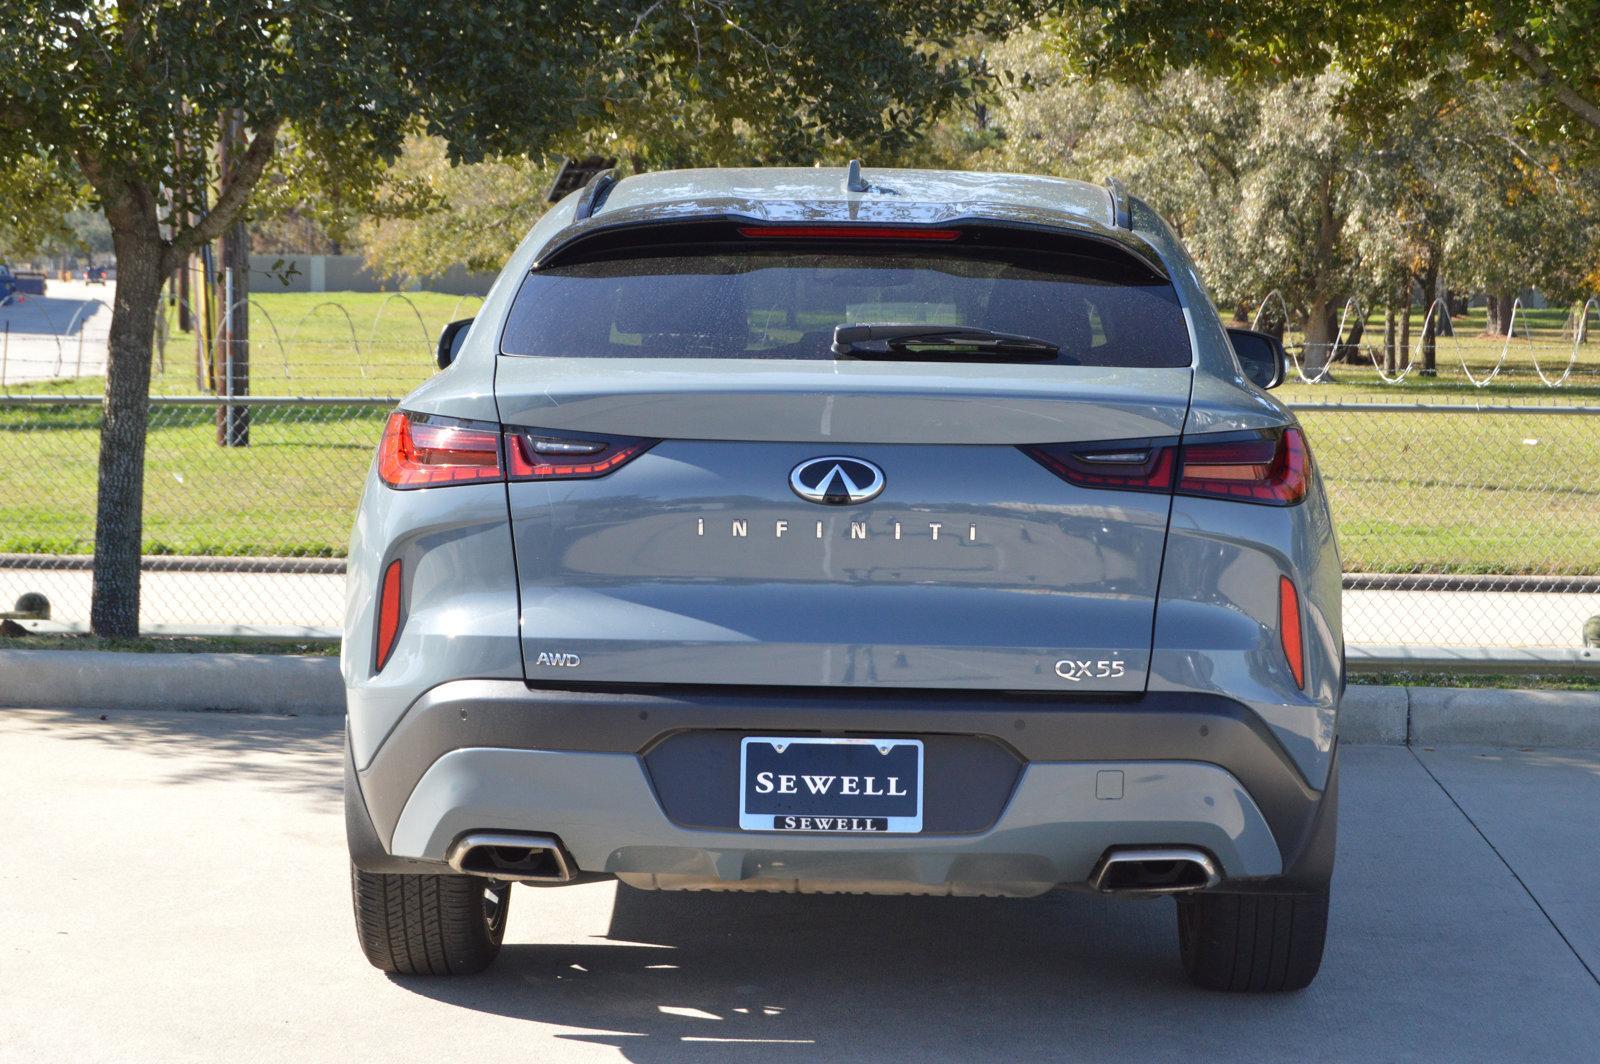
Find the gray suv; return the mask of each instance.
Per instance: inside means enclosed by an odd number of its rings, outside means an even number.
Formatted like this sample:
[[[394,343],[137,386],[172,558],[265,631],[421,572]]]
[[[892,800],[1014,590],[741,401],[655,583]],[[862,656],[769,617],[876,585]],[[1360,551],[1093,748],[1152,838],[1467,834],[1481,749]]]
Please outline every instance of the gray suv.
[[[1001,174],[869,169],[851,167],[602,174],[547,213],[514,253],[475,320],[446,327],[438,372],[388,419],[351,540],[342,672],[348,688],[347,821],[359,939],[370,961],[388,972],[447,974],[482,970],[500,949],[512,882],[551,886],[613,877],[628,888],[1030,897],[1057,889],[1175,897],[1180,958],[1195,983],[1232,990],[1290,990],[1311,982],[1322,954],[1335,845],[1338,705],[1344,688],[1340,566],[1324,493],[1295,417],[1265,392],[1284,376],[1283,346],[1264,334],[1225,329],[1171,228],[1118,185]]]

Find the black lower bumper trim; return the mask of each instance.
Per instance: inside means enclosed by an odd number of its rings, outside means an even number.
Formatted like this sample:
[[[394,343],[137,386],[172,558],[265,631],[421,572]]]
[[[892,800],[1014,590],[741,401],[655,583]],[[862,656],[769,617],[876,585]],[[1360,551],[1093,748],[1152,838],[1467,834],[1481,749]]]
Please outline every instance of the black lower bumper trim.
[[[961,693],[853,690],[769,691],[746,688],[664,688],[652,692],[533,689],[513,680],[465,680],[439,685],[416,701],[361,775],[361,787],[377,838],[389,839],[405,803],[423,774],[442,754],[464,747],[486,747],[646,754],[670,736],[689,731],[739,731],[747,734],[928,735],[979,736],[997,740],[1025,761],[1175,760],[1207,762],[1225,768],[1244,785],[1279,842],[1286,870],[1321,876],[1324,862],[1331,871],[1331,817],[1319,818],[1324,792],[1310,786],[1266,724],[1244,705],[1224,697],[1197,693],[1149,693],[1140,698],[1098,701]],[[1326,863],[1315,851],[1326,848]]]

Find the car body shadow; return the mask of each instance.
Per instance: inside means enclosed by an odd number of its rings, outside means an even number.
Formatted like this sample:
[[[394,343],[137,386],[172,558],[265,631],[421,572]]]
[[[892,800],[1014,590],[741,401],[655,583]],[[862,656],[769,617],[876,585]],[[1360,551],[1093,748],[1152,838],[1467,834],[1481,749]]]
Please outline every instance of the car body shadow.
[[[1129,1022],[1150,1026],[1151,1048],[1182,1050],[1162,1014],[1183,1001],[1196,1015],[1220,998],[1190,988],[1179,967],[1171,900],[1124,901],[1065,891],[1030,900],[654,893],[619,886],[606,940],[565,946],[508,944],[491,972],[468,979],[395,978],[396,983],[422,996],[485,1012],[567,1028],[564,1039],[614,1047],[633,1061],[684,1060],[741,1049],[827,1059],[965,1059],[1060,1055],[1066,1046],[1105,1045],[1107,1025]],[[538,904],[538,895],[521,888],[512,906]]]

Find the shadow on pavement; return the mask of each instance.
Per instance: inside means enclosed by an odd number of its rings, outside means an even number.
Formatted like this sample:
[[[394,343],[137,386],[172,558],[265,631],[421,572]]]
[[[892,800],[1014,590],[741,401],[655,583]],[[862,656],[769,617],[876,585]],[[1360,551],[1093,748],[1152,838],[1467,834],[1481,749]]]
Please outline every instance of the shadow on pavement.
[[[0,309],[0,329],[8,324],[11,335],[36,334],[49,336],[74,337],[85,328],[86,323],[102,314],[110,315],[113,291],[108,287],[104,298],[71,298],[31,295]],[[105,328],[107,318],[94,321],[97,329]]]
[[[1062,892],[1037,899],[949,899],[650,893],[619,886],[607,941],[578,945],[507,945],[493,970],[462,980],[398,978],[394,982],[422,996],[493,1014],[580,1029],[558,1037],[617,1048],[630,1061],[724,1058],[733,1049],[799,1059],[1000,1059],[1023,1056],[1081,1059],[1138,1050],[1176,1054],[1195,1049],[1197,1031],[1224,1002],[1234,1014],[1301,1016],[1311,1007],[1306,997],[1243,999],[1191,989],[1179,968],[1172,901],[1119,901]],[[541,902],[535,890],[518,889],[512,909]]]
[[[113,711],[102,714],[81,710],[29,710],[30,717],[53,725],[56,736],[77,742],[92,742],[167,758],[170,770],[160,782],[178,784],[208,781],[249,780],[275,792],[291,792],[329,803],[340,803],[342,792],[343,717],[330,716],[287,717],[219,712],[157,712]]]

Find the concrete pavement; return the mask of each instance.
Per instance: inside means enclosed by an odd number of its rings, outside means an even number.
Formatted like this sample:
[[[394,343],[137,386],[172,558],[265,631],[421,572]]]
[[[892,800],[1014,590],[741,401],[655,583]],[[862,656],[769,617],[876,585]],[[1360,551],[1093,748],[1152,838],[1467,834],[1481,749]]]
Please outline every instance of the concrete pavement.
[[[354,942],[343,851],[337,719],[205,714],[0,710],[0,827],[0,1061],[669,1060],[785,1059],[1589,1060],[1600,1034],[1600,887],[1592,868],[1600,843],[1600,756],[1571,753],[1349,746],[1345,751],[1340,856],[1328,956],[1320,979],[1307,993],[1277,998],[1230,997],[1191,990],[1177,968],[1171,901],[1123,902],[1071,894],[1021,901],[640,894],[605,884],[514,893],[507,950],[489,974],[462,980],[389,979],[366,966]]]

